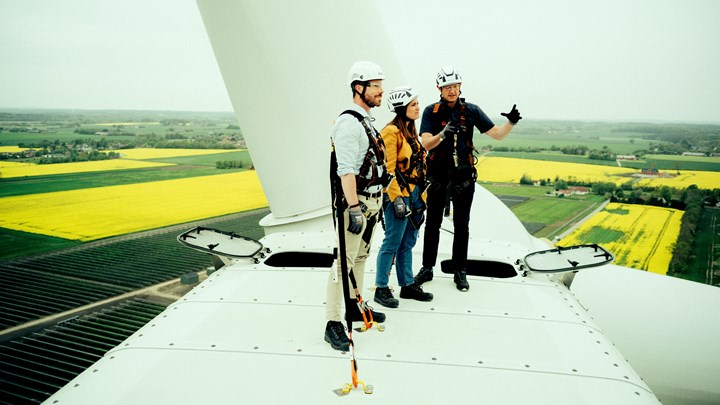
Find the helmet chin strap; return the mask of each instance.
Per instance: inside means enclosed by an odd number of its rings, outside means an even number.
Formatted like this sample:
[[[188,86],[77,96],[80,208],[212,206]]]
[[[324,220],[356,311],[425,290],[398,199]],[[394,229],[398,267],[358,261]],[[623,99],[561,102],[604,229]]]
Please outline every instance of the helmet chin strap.
[[[365,103],[369,108],[373,108],[375,106],[370,104],[372,103],[367,99],[365,95],[367,87],[368,87],[366,83],[364,86],[363,84],[363,90],[361,94],[360,92],[361,97]]]
[[[358,92],[353,85],[353,89],[354,93],[360,95],[364,103],[370,108],[372,108],[372,107],[365,95],[367,87],[368,87],[368,82],[364,82],[363,84],[359,84],[363,86],[363,88],[362,92]]]

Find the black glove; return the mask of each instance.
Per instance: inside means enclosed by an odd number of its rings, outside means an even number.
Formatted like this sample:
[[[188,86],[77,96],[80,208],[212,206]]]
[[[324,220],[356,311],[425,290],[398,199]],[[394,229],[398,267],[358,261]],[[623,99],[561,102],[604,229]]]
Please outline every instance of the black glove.
[[[365,218],[360,208],[356,207],[348,210],[349,215],[349,221],[347,230],[351,233],[356,235],[360,234]]]
[[[399,219],[403,219],[407,217],[409,213],[409,212],[405,203],[402,197],[401,198],[400,196],[395,199],[393,203],[394,207],[395,217]]]
[[[440,131],[438,135],[440,136],[442,142],[447,136],[452,136],[456,131],[456,127],[451,123],[453,122],[448,122],[444,128]]]
[[[519,112],[516,108],[516,104],[514,104],[510,112],[508,113],[501,113],[501,115],[506,117],[512,125],[515,125],[523,117],[521,117]]]

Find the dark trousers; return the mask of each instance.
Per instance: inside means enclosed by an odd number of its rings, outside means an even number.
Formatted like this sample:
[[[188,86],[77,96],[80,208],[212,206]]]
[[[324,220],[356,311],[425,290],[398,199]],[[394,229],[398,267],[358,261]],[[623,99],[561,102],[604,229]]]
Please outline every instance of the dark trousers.
[[[475,183],[471,183],[460,191],[451,190],[453,216],[454,234],[452,252],[453,271],[464,271],[466,267],[468,246],[470,210],[474,194]],[[427,218],[425,224],[423,254],[423,267],[434,267],[437,260],[440,227],[442,222],[447,193],[447,184],[433,184],[427,191]]]

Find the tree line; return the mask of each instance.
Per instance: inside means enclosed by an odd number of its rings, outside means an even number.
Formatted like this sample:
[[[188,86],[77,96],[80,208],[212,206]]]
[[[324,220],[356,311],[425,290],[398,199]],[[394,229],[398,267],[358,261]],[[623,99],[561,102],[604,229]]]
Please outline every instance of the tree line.
[[[693,250],[693,243],[696,230],[700,223],[703,208],[703,204],[708,202],[708,196],[706,191],[690,187],[684,191],[684,199],[686,206],[682,220],[679,235],[673,248],[672,257],[668,271],[668,275],[687,274],[690,268],[689,264],[694,259]],[[715,195],[715,201],[717,201],[717,195]]]

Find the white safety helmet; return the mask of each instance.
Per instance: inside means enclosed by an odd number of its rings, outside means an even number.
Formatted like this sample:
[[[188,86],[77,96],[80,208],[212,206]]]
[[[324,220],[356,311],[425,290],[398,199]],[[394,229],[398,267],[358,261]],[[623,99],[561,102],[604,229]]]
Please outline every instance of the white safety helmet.
[[[411,87],[405,86],[401,86],[391,90],[387,98],[388,102],[388,106],[391,112],[395,112],[397,107],[405,107],[418,97],[418,93],[414,91]]]
[[[365,82],[373,80],[384,80],[385,78],[381,67],[373,62],[365,61],[358,61],[352,65],[348,73],[348,85],[351,85],[353,82],[358,81]]]
[[[452,66],[447,65],[442,67],[438,74],[436,79],[436,83],[438,87],[442,87],[454,84],[458,84],[462,83],[462,79],[460,75]]]

